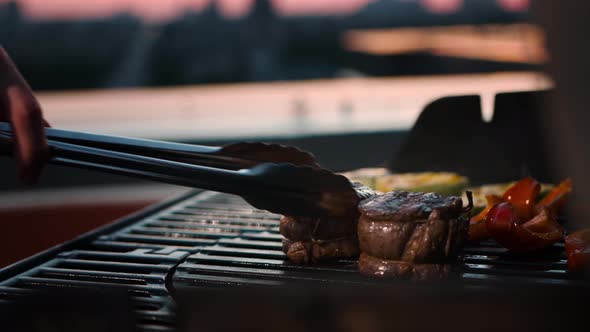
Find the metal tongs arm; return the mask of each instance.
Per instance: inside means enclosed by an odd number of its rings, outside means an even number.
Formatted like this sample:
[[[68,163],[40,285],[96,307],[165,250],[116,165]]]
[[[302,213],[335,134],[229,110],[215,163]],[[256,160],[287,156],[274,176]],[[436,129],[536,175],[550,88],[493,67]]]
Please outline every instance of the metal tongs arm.
[[[221,151],[226,147],[218,148],[197,146],[192,149],[190,145],[141,140],[80,133],[67,139],[62,136],[63,141],[55,140],[55,130],[51,129],[54,133],[48,136],[48,142],[51,152],[50,163],[130,176],[162,182],[223,192],[242,196],[255,207],[277,213],[295,215],[339,215],[347,213],[356,206],[358,199],[356,193],[347,179],[323,169],[306,165],[295,165],[291,163],[274,163],[253,159],[254,165],[248,168],[232,165],[230,159],[223,159],[230,167],[212,167],[201,159],[201,152],[206,155],[217,149],[214,153]],[[167,151],[190,151],[192,164],[150,156],[163,149]],[[12,138],[11,127],[0,127],[0,141],[10,145]],[[100,144],[108,148],[112,143],[122,150],[131,151],[153,152],[145,155],[94,147]],[[75,141],[79,143],[92,142],[92,146],[63,142],[66,140]],[[254,143],[256,151],[264,155],[259,143]],[[276,146],[271,145],[271,152],[276,149]],[[266,153],[272,159],[272,153]],[[65,133],[57,131],[60,135]]]
[[[80,145],[108,150],[148,156],[194,164],[230,169],[248,168],[264,162],[280,163],[285,162],[300,165],[318,166],[313,155],[294,147],[275,144],[257,143],[238,143],[219,147],[188,144],[115,136],[79,132],[50,128],[46,128],[45,132],[48,139],[55,141]],[[0,122],[0,132],[11,133],[11,128],[9,124]]]

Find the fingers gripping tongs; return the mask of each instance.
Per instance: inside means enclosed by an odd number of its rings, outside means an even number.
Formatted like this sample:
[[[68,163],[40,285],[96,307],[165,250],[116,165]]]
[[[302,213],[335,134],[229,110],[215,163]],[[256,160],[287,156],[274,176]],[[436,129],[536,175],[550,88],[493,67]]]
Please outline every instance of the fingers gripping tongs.
[[[183,144],[85,133],[46,128],[46,134],[51,153],[49,163],[130,176],[167,183],[205,189],[239,195],[255,207],[276,213],[301,216],[344,215],[357,206],[358,197],[350,182],[346,178],[319,167],[313,155],[293,147],[274,144],[254,143],[239,143],[218,147]],[[12,129],[9,124],[0,122],[0,153],[8,154],[11,150],[12,136]]]

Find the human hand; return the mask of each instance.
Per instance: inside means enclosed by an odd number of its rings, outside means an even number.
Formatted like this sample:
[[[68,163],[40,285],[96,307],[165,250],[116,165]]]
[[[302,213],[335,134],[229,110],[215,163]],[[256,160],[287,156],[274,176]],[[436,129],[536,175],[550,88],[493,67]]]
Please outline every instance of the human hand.
[[[43,118],[41,108],[32,91],[4,49],[0,47],[0,121],[10,122],[14,131],[15,142],[14,149],[15,156],[18,162],[20,179],[27,184],[35,183],[48,156],[48,148],[44,133],[44,127],[49,125]]]

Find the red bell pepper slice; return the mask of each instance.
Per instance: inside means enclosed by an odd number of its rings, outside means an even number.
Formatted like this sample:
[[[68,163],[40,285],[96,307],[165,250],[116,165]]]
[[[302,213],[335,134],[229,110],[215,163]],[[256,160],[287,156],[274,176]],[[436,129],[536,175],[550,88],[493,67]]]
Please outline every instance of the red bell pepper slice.
[[[470,219],[470,222],[468,232],[468,237],[469,241],[476,242],[482,241],[488,239],[490,236],[487,230],[485,222],[485,217],[495,204],[502,202],[502,197],[495,195],[486,195],[487,207],[478,214]]]
[[[561,182],[555,187],[536,205],[535,210],[540,213],[544,208],[548,210],[551,214],[556,215],[565,203],[567,196],[571,193],[573,184],[571,179],[567,178]]]
[[[499,243],[506,248],[512,251],[521,253],[533,251],[548,247],[560,240],[563,235],[563,229],[550,214],[547,210],[544,210],[529,221],[525,222],[520,218],[518,213],[523,206],[522,205],[517,208],[510,202],[505,202],[494,205],[485,218],[486,228],[490,235]]]
[[[586,248],[585,250],[581,251],[575,251],[571,253],[571,254],[567,256],[567,262],[568,270],[573,273],[580,273],[587,272],[590,268],[590,248]]]
[[[582,272],[587,271],[590,267],[590,229],[583,229],[569,234],[565,239],[565,247],[567,259],[568,270],[571,272]]]
[[[531,177],[526,177],[515,184],[506,191],[503,196],[503,201],[511,203],[517,216],[519,221],[528,221],[536,214],[534,209],[538,194],[539,194],[541,187],[540,183]]]

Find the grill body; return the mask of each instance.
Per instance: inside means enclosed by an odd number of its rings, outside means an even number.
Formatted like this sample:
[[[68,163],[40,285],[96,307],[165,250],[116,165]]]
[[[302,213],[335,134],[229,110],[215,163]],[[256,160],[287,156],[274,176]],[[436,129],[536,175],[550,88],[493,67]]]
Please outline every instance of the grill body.
[[[129,295],[131,308],[136,314],[136,323],[142,331],[167,331],[175,329],[175,293],[187,290],[251,286],[274,287],[292,284],[316,286],[357,286],[362,288],[376,286],[402,286],[408,289],[424,287],[416,284],[371,279],[359,276],[355,260],[342,260],[319,265],[306,266],[289,263],[281,249],[281,236],[278,230],[279,216],[253,208],[239,197],[211,192],[195,192],[152,208],[7,268],[0,272],[0,304],[9,305],[23,296],[45,290],[73,289],[122,291]],[[562,243],[544,252],[526,257],[514,255],[492,242],[465,247],[459,280],[453,281],[454,285],[469,290],[505,289],[536,285],[549,289],[588,289],[589,282],[574,278],[567,273]]]

